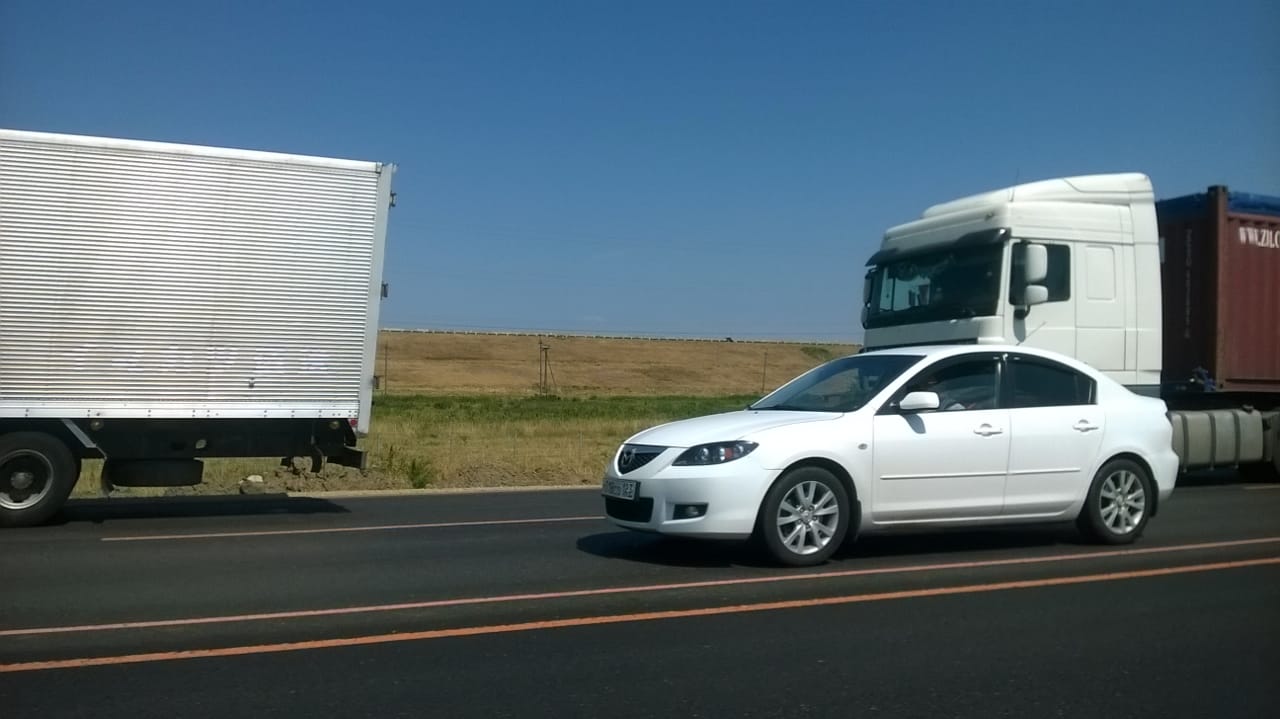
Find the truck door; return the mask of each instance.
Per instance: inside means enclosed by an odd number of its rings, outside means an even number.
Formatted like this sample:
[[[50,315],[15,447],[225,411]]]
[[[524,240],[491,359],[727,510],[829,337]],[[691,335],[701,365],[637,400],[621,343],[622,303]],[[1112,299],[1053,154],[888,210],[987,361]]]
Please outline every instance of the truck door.
[[[1124,295],[1123,275],[1120,271],[1118,245],[1081,243],[1077,248],[1075,283],[1077,340],[1075,357],[1103,371],[1123,371],[1126,366],[1125,309],[1122,299]]]
[[[1074,356],[1077,344],[1076,319],[1071,282],[1075,274],[1072,270],[1073,247],[1067,242],[1037,239],[1027,241],[1045,246],[1048,258],[1048,274],[1043,283],[1049,292],[1047,302],[1034,306],[1028,314],[1007,312],[1009,325],[1005,335],[1017,343]],[[1022,275],[1021,255],[1015,243],[1011,256],[1010,288],[1008,302],[1013,307],[1020,306],[1025,283],[1017,281]]]

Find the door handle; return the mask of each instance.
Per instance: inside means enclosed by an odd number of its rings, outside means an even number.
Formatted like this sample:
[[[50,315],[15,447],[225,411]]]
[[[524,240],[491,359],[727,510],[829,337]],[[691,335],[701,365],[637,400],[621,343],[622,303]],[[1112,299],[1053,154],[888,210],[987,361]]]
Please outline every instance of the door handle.
[[[1073,429],[1080,432],[1085,433],[1099,429],[1099,427],[1083,419],[1073,425]]]
[[[975,434],[983,436],[990,436],[1004,433],[1002,429],[995,427],[989,424],[984,423],[973,430]]]

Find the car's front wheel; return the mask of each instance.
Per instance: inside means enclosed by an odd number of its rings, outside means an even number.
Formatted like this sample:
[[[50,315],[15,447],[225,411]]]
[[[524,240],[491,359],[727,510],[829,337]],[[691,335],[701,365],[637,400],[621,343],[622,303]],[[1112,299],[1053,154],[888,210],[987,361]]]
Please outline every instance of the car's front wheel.
[[[830,472],[820,467],[808,466],[790,470],[776,481],[764,498],[757,530],[766,550],[773,559],[790,566],[809,566],[823,563],[842,543],[849,528],[852,503],[842,482]]]
[[[1106,544],[1127,544],[1138,538],[1147,524],[1154,499],[1152,482],[1148,472],[1138,463],[1128,459],[1115,459],[1103,465],[1096,474],[1078,520],[1079,529],[1091,537]]]

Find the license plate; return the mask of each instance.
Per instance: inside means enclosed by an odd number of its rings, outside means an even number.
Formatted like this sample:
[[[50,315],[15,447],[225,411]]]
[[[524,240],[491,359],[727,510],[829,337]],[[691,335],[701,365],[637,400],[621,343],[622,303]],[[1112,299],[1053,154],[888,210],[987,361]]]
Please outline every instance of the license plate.
[[[634,480],[606,478],[603,485],[603,493],[605,496],[628,500],[633,500],[637,498],[638,494],[639,482]]]

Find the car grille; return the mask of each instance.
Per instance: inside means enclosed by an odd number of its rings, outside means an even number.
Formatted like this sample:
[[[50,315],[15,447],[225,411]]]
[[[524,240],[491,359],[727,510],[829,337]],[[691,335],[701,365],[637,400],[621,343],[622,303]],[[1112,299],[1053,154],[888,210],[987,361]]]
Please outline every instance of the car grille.
[[[617,458],[616,465],[619,473],[624,474],[635,470],[647,464],[664,451],[664,447],[641,445],[624,445]]]
[[[635,500],[628,500],[606,497],[605,502],[606,513],[611,517],[624,521],[637,522],[647,522],[651,519],[654,503],[653,498],[646,497]]]

